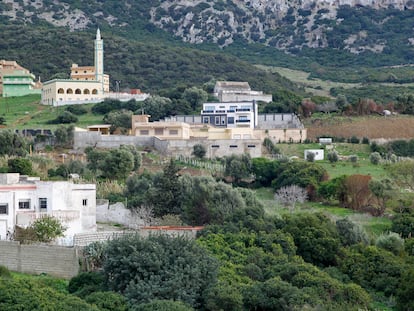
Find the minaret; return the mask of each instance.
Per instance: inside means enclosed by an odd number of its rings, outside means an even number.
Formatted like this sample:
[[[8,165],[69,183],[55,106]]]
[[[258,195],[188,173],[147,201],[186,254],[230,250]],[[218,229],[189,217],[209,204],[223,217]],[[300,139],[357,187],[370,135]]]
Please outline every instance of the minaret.
[[[104,58],[103,41],[101,38],[100,29],[98,28],[97,30],[95,42],[95,57],[94,61],[95,69],[95,79],[100,82],[101,82],[102,86],[100,93],[103,94],[104,92],[104,61],[103,63]]]

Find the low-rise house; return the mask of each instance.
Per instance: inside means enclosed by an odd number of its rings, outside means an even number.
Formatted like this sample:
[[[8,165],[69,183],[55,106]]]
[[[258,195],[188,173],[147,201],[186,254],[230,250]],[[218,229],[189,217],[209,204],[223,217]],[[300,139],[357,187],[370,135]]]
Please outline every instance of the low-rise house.
[[[35,76],[28,70],[17,64],[17,62],[13,61],[0,60],[0,92],[3,97],[7,97],[22,96],[32,94],[41,94],[41,89],[42,85],[39,81],[35,82]]]
[[[30,177],[14,173],[7,173],[5,174],[0,174],[0,239],[7,239],[14,232],[15,226],[26,227],[30,225],[33,221],[47,215],[55,217],[60,220],[66,228],[64,240],[69,244],[76,233],[92,232],[96,232],[96,188],[95,184],[90,184],[74,183],[70,181],[41,181],[39,177]]]

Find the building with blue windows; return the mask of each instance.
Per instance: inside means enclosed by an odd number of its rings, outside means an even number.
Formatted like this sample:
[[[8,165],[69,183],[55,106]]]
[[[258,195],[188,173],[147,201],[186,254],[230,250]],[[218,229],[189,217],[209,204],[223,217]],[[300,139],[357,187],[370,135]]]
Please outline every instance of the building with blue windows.
[[[237,102],[203,103],[203,109],[201,112],[201,119],[203,124],[208,124],[217,127],[234,128],[239,127],[256,128],[258,124],[258,107],[255,101],[249,102]]]

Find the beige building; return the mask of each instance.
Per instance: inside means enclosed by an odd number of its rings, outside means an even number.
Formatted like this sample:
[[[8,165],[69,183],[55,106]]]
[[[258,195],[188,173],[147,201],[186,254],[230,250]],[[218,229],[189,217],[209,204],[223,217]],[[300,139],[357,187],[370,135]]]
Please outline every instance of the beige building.
[[[211,140],[230,139],[234,140],[247,139],[257,139],[261,137],[253,129],[248,127],[234,128],[230,128],[214,127],[207,124],[191,125],[185,122],[171,121],[163,121],[149,122],[149,115],[132,115],[132,128],[131,135],[136,136],[153,136],[163,140],[186,140],[190,139]]]
[[[132,115],[132,126],[131,135],[136,136],[140,136],[149,137],[153,136],[157,137],[161,139],[190,139],[190,125],[184,122],[166,121],[149,122],[149,115]]]
[[[95,103],[103,100],[109,92],[109,76],[104,74],[104,58],[103,41],[101,37],[100,31],[98,28],[96,35],[94,52],[95,66],[78,66],[77,64],[73,64],[71,68],[71,79],[57,79],[45,82],[42,89],[42,95],[41,104],[48,105],[56,106],[78,104],[91,103]]]

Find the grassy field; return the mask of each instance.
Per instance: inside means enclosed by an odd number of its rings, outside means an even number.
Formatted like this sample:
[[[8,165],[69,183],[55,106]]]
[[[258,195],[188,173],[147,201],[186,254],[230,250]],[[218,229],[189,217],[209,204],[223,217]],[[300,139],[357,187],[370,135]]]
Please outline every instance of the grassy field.
[[[344,83],[329,81],[318,79],[309,79],[310,73],[298,70],[295,70],[281,67],[277,67],[257,66],[268,71],[275,72],[305,88],[305,91],[313,94],[317,96],[321,96],[330,97],[330,88],[336,88],[341,87],[346,89],[349,88],[353,88],[361,86],[361,84],[353,83]]]
[[[53,129],[57,127],[57,125],[51,124],[47,124],[47,122],[56,118],[60,113],[64,111],[65,107],[57,107],[45,106],[40,104],[40,95],[29,95],[27,96],[7,98],[0,97],[0,116],[6,119],[6,123],[4,127],[14,129],[32,128],[33,129],[42,128],[49,129]],[[93,104],[83,105],[90,112],[85,115],[78,116],[79,120],[76,125],[82,127],[94,124],[101,124],[103,116],[101,115],[95,115],[91,113],[90,110]]]

